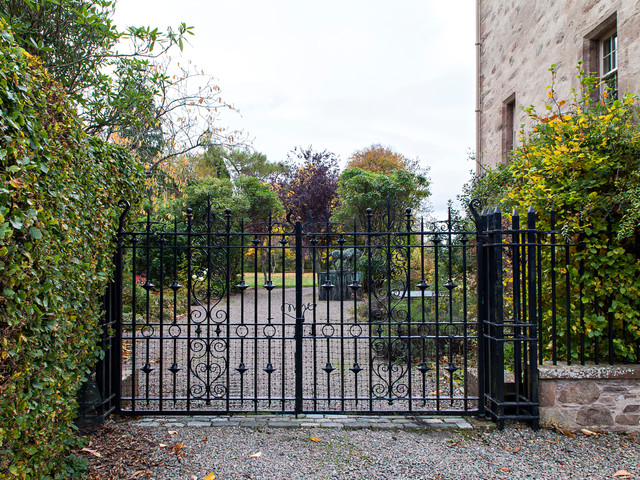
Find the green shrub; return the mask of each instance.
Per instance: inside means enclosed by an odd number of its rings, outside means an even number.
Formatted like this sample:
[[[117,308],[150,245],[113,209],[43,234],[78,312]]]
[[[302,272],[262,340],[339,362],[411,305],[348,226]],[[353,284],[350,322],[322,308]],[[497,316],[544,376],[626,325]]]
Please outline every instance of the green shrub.
[[[457,198],[460,204],[465,210],[468,218],[472,218],[470,207],[471,201],[475,199],[480,200],[481,205],[481,209],[500,207],[502,211],[512,211],[514,206],[513,202],[508,197],[508,193],[511,187],[513,180],[513,173],[509,166],[502,164],[497,164],[494,169],[486,168],[478,174],[473,176],[463,187],[463,191]]]
[[[372,229],[390,229],[394,231],[403,230],[406,226],[405,208],[413,209],[414,216],[430,195],[430,180],[424,175],[412,173],[405,170],[396,170],[389,174],[375,173],[357,168],[344,170],[339,178],[338,194],[342,204],[334,213],[331,219],[350,228],[356,218],[358,231],[367,231],[368,223],[367,209],[372,208]],[[390,219],[386,216],[389,203],[392,215]]]
[[[161,235],[140,236],[141,244],[150,247],[150,255],[139,254],[136,258],[136,272],[150,279],[154,285],[168,287],[175,280],[174,258],[177,254],[178,281],[186,286],[187,278],[186,271],[188,262],[191,261],[191,277],[195,282],[197,278],[205,278],[211,291],[225,291],[227,273],[233,287],[240,272],[241,249],[207,248],[207,242],[214,242],[218,246],[225,247],[223,236],[208,236],[208,231],[224,234],[228,228],[233,234],[230,238],[230,247],[237,247],[240,243],[240,236],[236,234],[243,228],[247,235],[242,238],[247,246],[253,232],[267,233],[266,223],[270,217],[275,221],[280,220],[285,210],[276,195],[267,184],[254,177],[238,176],[233,180],[209,177],[186,187],[182,196],[171,201],[161,207],[150,217],[152,221],[165,222],[168,232],[176,228],[178,232],[187,232],[187,209],[192,209],[190,242],[193,248],[190,258],[187,250],[188,240],[186,235],[177,235],[177,250],[171,242],[165,244],[162,257],[160,253]],[[205,247],[207,253],[203,254],[194,247]],[[219,267],[226,267],[229,254],[229,273]],[[127,270],[125,278],[132,273]],[[131,264],[128,259],[124,265]]]
[[[636,96],[627,93],[620,99],[611,99],[605,91],[597,100],[593,86],[598,80],[579,74],[582,89],[567,100],[557,98],[553,82],[549,88],[544,113],[539,113],[532,107],[526,108],[532,127],[530,132],[522,137],[522,145],[512,152],[510,165],[485,173],[465,188],[462,199],[481,198],[489,208],[499,204],[506,209],[516,206],[521,215],[531,206],[538,213],[537,228],[545,232],[551,228],[550,210],[555,208],[556,216],[555,228],[561,231],[555,238],[560,243],[566,241],[579,247],[573,248],[569,265],[556,258],[557,298],[567,294],[562,283],[568,270],[572,283],[568,307],[562,302],[551,308],[552,287],[549,249],[543,248],[541,254],[542,333],[545,360],[551,358],[552,344],[549,340],[555,332],[558,340],[558,354],[561,359],[568,354],[565,347],[569,335],[574,341],[584,335],[586,358],[595,359],[597,349],[601,359],[608,356],[633,362],[639,358],[637,348],[640,337],[640,261],[637,257],[637,241],[640,230],[640,216],[638,212],[640,185],[640,126]],[[568,312],[571,322],[567,329],[564,319],[554,326],[553,318],[566,318]],[[574,361],[579,359],[579,349],[574,347],[570,355]],[[613,349],[609,351],[608,340],[611,326]],[[555,81],[555,68],[551,67],[552,76]],[[584,312],[584,326],[579,320]]]
[[[75,442],[73,422],[77,410],[76,393],[96,359],[101,300],[112,268],[113,239],[119,198],[130,198],[142,184],[142,169],[126,151],[85,134],[75,112],[71,108],[62,90],[36,60],[17,47],[6,23],[0,21],[0,237],[0,455],[0,478],[25,479],[70,478],[69,469],[82,464],[67,454]]]
[[[148,292],[139,284],[135,283],[135,313],[140,315],[145,313],[147,306],[147,296]],[[124,282],[122,294],[123,298],[122,302],[123,306],[123,314],[131,314],[134,310],[132,303],[133,303],[133,290],[131,284],[128,282]]]
[[[587,354],[595,357],[596,342],[600,343],[600,354],[633,361],[638,360],[637,343],[640,338],[640,260],[636,256],[634,235],[640,223],[633,206],[637,200],[633,194],[635,176],[640,167],[640,130],[635,96],[627,93],[619,100],[612,100],[607,96],[596,102],[591,95],[592,78],[580,76],[584,89],[567,101],[558,99],[551,84],[545,114],[539,114],[532,108],[525,109],[534,124],[533,131],[523,139],[523,145],[515,151],[509,168],[513,177],[509,197],[516,204],[525,208],[531,206],[540,213],[538,227],[544,229],[550,228],[549,210],[553,207],[556,211],[557,226],[569,242],[582,245],[575,251],[572,264],[558,266],[558,279],[569,267],[574,282],[581,285],[581,300],[577,294],[571,295],[570,314],[573,319],[579,318],[581,310],[585,311],[584,328],[575,321],[567,332],[562,321],[557,333],[560,345],[566,343],[567,334],[574,336],[585,335]],[[546,308],[543,317],[543,337],[552,332],[552,316]],[[550,282],[545,281],[541,295],[549,299]],[[613,352],[607,350],[610,322],[613,339]],[[549,268],[540,272],[544,279],[550,278]],[[565,316],[564,306],[557,306],[558,315]],[[578,352],[574,348],[573,359],[577,360]],[[625,337],[629,340],[626,346],[623,341]]]

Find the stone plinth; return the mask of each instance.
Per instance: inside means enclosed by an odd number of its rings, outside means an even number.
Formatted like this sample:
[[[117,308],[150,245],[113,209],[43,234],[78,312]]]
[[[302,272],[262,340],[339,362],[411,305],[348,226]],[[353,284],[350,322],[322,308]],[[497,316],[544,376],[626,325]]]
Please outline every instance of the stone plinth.
[[[615,431],[640,431],[640,365],[577,365],[539,366],[540,409],[541,423],[546,424],[554,423],[569,429],[593,429]]]

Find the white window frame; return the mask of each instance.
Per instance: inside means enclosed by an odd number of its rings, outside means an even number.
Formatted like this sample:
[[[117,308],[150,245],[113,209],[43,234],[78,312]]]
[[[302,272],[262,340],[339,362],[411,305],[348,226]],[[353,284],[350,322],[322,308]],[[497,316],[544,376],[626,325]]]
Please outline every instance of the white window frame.
[[[612,92],[614,98],[617,98],[618,94],[618,40],[617,29],[615,29],[602,36],[602,39],[599,43],[599,60],[601,87],[601,92],[603,92],[609,88],[608,81],[613,79],[615,86]],[[605,69],[605,57],[609,56],[611,59],[610,65],[614,68]],[[609,53],[605,55],[605,47],[609,43],[612,48]]]

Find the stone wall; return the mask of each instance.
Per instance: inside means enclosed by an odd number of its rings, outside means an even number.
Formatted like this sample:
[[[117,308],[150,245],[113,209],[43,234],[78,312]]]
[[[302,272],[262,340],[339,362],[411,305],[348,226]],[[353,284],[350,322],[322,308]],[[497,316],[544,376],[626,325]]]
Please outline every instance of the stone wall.
[[[556,424],[571,429],[592,429],[614,431],[640,431],[640,365],[598,366],[593,365],[583,366],[573,366],[559,365],[539,367],[540,414],[542,425]]]
[[[620,92],[640,93],[640,0],[552,0],[541,2],[526,0],[478,0],[478,73],[477,158],[482,165],[493,166],[503,161],[502,130],[511,126],[504,125],[503,105],[515,95],[516,125],[527,123],[527,115],[517,107],[533,105],[543,113],[543,100],[546,96],[545,87],[551,84],[551,75],[548,70],[553,63],[557,66],[558,77],[555,89],[561,98],[568,98],[571,89],[579,86],[576,67],[579,61],[586,61],[585,42],[607,32],[599,32],[599,27],[608,25],[612,21],[617,24],[619,77]]]

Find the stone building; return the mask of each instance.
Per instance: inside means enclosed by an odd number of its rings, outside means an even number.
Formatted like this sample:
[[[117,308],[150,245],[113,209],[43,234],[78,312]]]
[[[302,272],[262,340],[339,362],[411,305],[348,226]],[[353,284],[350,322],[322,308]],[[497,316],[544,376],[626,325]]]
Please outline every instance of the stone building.
[[[555,90],[560,98],[569,98],[571,89],[579,87],[577,64],[582,61],[585,71],[598,76],[621,95],[625,92],[640,93],[640,0],[477,0],[477,139],[476,152],[478,173],[484,169],[506,161],[508,152],[518,145],[518,131],[528,118],[520,107],[534,105],[540,112],[548,91],[544,88],[551,83],[550,66],[555,63],[557,70]]]
[[[476,152],[478,173],[508,160],[508,153],[519,144],[518,133],[523,123],[527,131],[527,114],[520,107],[532,105],[542,114],[552,78],[549,68],[555,64],[557,75],[554,89],[559,99],[571,99],[571,89],[580,90],[577,65],[581,62],[585,72],[596,76],[620,98],[627,90],[640,95],[640,0],[477,0],[477,139]],[[570,429],[593,428],[616,430],[640,431],[640,365],[595,365],[545,365],[538,368],[540,418],[543,424],[558,424]]]

